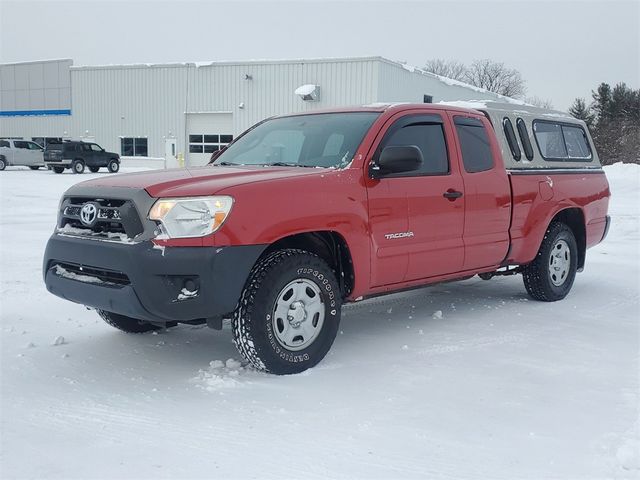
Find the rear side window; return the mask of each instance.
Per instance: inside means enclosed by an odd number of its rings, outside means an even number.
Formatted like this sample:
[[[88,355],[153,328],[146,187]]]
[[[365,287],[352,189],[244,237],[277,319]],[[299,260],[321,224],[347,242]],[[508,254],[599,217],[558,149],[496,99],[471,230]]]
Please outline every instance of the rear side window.
[[[0,140],[0,147],[5,147],[9,148],[10,147],[9,142],[4,140]]]
[[[424,161],[420,170],[414,171],[405,176],[434,175],[449,173],[449,165],[444,133],[442,123],[415,122],[407,124],[393,131],[383,145],[383,147],[394,146],[416,146],[421,150]]]
[[[14,144],[15,148],[20,149],[27,149],[29,148],[28,143],[29,142],[23,141],[14,141]]]
[[[569,158],[582,159],[588,159],[591,157],[591,153],[586,135],[582,128],[573,126],[563,125],[562,128]]]
[[[466,172],[471,173],[481,172],[492,169],[494,164],[490,146],[489,138],[482,122],[476,119],[467,117],[455,116],[454,121],[461,147],[464,167]]]
[[[529,161],[533,160],[534,155],[533,148],[530,141],[528,132],[525,121],[521,118],[516,119],[516,124],[519,135],[524,151],[526,157]]]
[[[537,120],[533,122],[534,135],[541,154],[545,160],[584,160],[589,161],[592,157],[586,134],[580,126]]]
[[[507,116],[503,120],[503,127],[506,138],[513,158],[518,162],[521,158],[521,153],[520,148],[518,144],[511,120]]]

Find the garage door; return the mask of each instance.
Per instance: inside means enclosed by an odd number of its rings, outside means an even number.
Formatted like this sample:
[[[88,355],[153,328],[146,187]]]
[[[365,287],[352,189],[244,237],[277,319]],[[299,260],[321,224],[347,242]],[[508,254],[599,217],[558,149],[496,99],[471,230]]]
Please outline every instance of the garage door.
[[[186,165],[191,166],[205,165],[209,160],[211,154],[232,141],[233,135],[232,113],[187,113],[187,138],[188,144]]]

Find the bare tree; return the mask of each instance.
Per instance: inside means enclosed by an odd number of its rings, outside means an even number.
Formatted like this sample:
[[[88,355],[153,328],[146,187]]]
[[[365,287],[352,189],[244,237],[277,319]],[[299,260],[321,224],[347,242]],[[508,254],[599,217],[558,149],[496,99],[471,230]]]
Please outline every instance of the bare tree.
[[[447,60],[438,58],[429,60],[425,63],[424,69],[429,72],[445,77],[461,81],[465,80],[467,72],[467,67],[463,63],[453,60]]]
[[[514,98],[523,97],[526,91],[525,81],[518,70],[508,68],[501,62],[496,62],[489,59],[483,59],[479,60],[475,60],[467,70],[464,80],[473,85],[483,88],[492,92]]]
[[[524,102],[528,103],[537,107],[548,109],[553,109],[554,107],[552,101],[549,99],[544,99],[538,96],[534,96],[530,97],[526,97]]]

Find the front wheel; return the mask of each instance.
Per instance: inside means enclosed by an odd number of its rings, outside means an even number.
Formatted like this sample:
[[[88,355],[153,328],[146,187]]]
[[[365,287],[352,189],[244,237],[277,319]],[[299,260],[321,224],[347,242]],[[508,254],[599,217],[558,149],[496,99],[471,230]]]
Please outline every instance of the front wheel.
[[[90,172],[95,173],[97,173],[99,171],[99,167],[89,167]]]
[[[118,329],[127,333],[144,333],[161,329],[161,327],[153,324],[115,313],[102,310],[97,310],[98,314],[105,322],[113,327]]]
[[[303,250],[285,249],[270,254],[256,264],[251,273],[232,319],[234,342],[241,355],[257,369],[280,375],[299,373],[314,366],[322,360],[328,352],[337,334],[341,311],[341,298],[339,286],[333,271],[321,258]]]
[[[554,222],[549,227],[544,237],[538,253],[535,259],[523,269],[523,278],[525,287],[529,295],[536,300],[552,302],[563,299],[569,292],[572,287],[577,270],[578,256],[577,242],[571,229],[565,223]]]
[[[120,167],[120,163],[117,160],[113,159],[111,160],[110,160],[107,166],[109,172],[112,173],[116,173],[118,172]]]
[[[57,174],[61,174],[63,173],[65,168],[63,167],[52,167],[53,171]]]
[[[0,171],[5,170],[7,164],[6,163],[6,159],[5,161],[4,157],[0,157]]]
[[[37,166],[29,166],[30,169],[35,171],[36,170],[37,170],[41,167]]]

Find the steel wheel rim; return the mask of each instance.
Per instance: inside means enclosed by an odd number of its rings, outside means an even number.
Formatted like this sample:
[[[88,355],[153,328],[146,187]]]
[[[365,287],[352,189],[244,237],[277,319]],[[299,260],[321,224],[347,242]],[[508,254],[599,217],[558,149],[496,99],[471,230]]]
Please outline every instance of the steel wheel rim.
[[[76,172],[78,172],[82,171],[82,165],[80,163],[76,163],[74,167]]]
[[[553,246],[549,259],[549,277],[554,286],[560,286],[564,284],[568,278],[571,266],[571,253],[568,243],[564,240],[560,239]]]
[[[285,286],[277,295],[272,314],[272,325],[274,336],[281,346],[290,351],[299,351],[305,349],[314,342],[319,335],[324,322],[325,310],[319,286],[310,279],[296,279]]]

